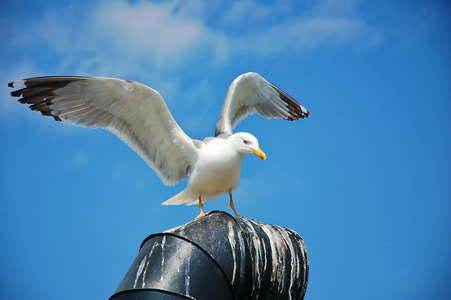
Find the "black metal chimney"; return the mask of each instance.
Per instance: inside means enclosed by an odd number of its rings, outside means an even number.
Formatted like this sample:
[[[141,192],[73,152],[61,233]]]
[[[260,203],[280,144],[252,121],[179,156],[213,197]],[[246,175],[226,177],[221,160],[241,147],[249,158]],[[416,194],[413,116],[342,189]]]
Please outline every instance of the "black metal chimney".
[[[309,268],[307,249],[301,236],[290,229],[232,216],[224,212],[214,211],[204,217],[165,232],[151,235],[145,239],[135,260],[114,294],[109,300],[169,300],[186,299],[209,300],[236,299],[234,300],[261,299],[281,300],[286,299],[303,299],[306,291]]]

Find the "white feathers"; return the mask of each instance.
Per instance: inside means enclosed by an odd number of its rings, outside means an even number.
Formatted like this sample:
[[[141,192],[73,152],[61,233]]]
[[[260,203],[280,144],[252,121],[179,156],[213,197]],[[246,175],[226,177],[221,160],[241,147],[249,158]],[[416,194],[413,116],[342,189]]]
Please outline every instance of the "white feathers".
[[[259,74],[250,72],[242,75],[235,79],[229,88],[220,117],[216,127],[216,136],[224,133],[231,134],[237,124],[249,115],[256,113],[266,118],[279,118],[291,120],[308,117],[310,113],[306,109],[287,94],[261,77]]]

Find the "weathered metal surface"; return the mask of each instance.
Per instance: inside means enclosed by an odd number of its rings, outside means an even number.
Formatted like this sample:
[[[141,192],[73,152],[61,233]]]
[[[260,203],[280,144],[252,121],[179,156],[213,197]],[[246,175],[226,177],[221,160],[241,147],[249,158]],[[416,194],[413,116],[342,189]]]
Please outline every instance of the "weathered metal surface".
[[[189,299],[235,299],[231,285],[222,269],[212,257],[204,250],[194,243],[182,237],[169,233],[162,233],[149,236],[143,244],[138,255],[118,288],[116,292],[131,290],[137,290],[148,289],[166,291],[179,295],[190,297]],[[222,297],[217,297],[219,293]],[[110,299],[117,299],[113,297]]]
[[[115,297],[126,293],[130,295],[135,291],[141,291],[140,295],[144,297],[142,290],[156,290],[167,291],[174,294],[174,299],[183,299],[216,299],[237,299],[242,300],[253,299],[303,299],[306,291],[309,267],[306,246],[300,235],[289,229],[242,218],[233,217],[223,212],[212,212],[205,217],[159,234],[149,236],[143,243],[137,257],[113,296],[109,300],[127,299]],[[170,298],[159,298],[153,294],[152,298],[129,298],[132,299],[172,299]]]
[[[307,251],[304,241],[296,232],[286,228],[263,223],[247,219],[240,219],[239,222],[245,236],[247,237],[252,265],[252,289],[250,295],[250,299],[303,299],[306,291],[308,278],[309,265]]]

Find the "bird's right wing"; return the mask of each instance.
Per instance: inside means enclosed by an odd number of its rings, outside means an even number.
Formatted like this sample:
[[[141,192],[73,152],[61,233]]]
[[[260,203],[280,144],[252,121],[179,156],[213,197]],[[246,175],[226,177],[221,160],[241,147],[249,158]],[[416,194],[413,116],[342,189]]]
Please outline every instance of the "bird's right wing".
[[[165,185],[171,185],[185,178],[196,156],[196,142],[186,135],[175,121],[160,94],[156,91],[144,85],[135,82],[109,78],[100,78],[65,76],[52,77],[54,76],[25,79],[10,83],[10,87],[17,88],[23,86],[10,94],[16,97],[22,97],[18,102],[31,104],[30,109],[39,111],[46,116],[52,116],[55,120],[70,123],[78,126],[107,129],[117,136],[142,157],[156,172]]]
[[[292,121],[301,118],[309,117],[310,113],[309,111],[281,89],[267,81],[257,73],[250,72],[241,75],[234,80],[228,90],[227,94],[219,120],[216,126],[215,136],[225,133],[232,134],[235,127],[239,122],[248,116],[257,113],[261,116],[267,118],[278,118]]]

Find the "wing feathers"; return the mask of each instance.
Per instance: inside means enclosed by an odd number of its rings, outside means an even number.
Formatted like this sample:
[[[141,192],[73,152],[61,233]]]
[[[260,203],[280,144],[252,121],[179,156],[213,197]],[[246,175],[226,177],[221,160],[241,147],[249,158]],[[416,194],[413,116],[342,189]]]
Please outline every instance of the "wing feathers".
[[[31,78],[9,83],[8,87],[19,88],[10,94],[15,97],[22,97],[19,102],[30,105],[30,109],[38,111],[45,116],[51,116],[56,120],[87,127],[107,129],[116,135],[141,156],[157,173],[165,184],[173,184],[185,178],[195,161],[199,142],[189,138],[176,123],[169,111],[163,99],[157,91],[135,82],[106,78],[95,78],[71,76]],[[279,118],[291,121],[309,117],[309,111],[281,89],[267,81],[257,73],[246,73],[234,80],[228,91],[215,132],[216,137],[223,133],[231,134],[238,123],[248,116],[256,113],[266,118]]]
[[[170,185],[186,178],[191,165],[194,161],[197,149],[193,141],[182,131],[173,118],[159,93],[154,90],[139,83],[108,78],[98,78],[62,76],[58,77],[39,77],[22,80],[8,84],[13,88],[21,85],[25,87],[12,92],[11,96],[22,97],[19,102],[30,105],[30,109],[39,111],[45,116],[52,116],[56,120],[70,123],[74,125],[96,128],[100,127],[108,130],[115,134],[143,158],[156,172],[165,184]]]
[[[238,123],[248,116],[257,113],[261,116],[267,118],[279,118],[292,121],[308,117],[310,112],[301,105],[284,91],[267,81],[257,73],[247,73],[236,78],[229,88],[219,120],[216,127],[215,134],[217,136],[223,133],[231,134]]]
[[[296,120],[300,118],[305,119],[303,118],[309,117],[310,113],[306,108],[301,105],[295,100],[285,92],[276,86],[270,83],[271,87],[273,88],[278,92],[281,99],[286,103],[286,107],[289,109],[290,115],[290,120]]]

